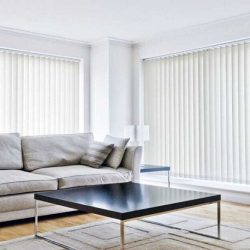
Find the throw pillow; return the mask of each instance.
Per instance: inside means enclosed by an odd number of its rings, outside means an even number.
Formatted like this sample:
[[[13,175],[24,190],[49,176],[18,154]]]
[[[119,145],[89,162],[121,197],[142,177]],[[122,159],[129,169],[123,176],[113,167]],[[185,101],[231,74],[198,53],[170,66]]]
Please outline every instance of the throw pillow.
[[[92,143],[91,143],[86,151],[86,152],[81,158],[80,164],[85,165],[95,168],[99,168],[103,163],[112,150],[114,145],[112,144],[108,144],[100,142],[94,142]]]
[[[116,168],[118,168],[122,161],[126,146],[129,140],[129,138],[119,138],[108,135],[107,135],[104,140],[105,143],[110,144],[114,144],[114,147],[109,155],[105,161],[105,163],[104,164],[109,167]]]

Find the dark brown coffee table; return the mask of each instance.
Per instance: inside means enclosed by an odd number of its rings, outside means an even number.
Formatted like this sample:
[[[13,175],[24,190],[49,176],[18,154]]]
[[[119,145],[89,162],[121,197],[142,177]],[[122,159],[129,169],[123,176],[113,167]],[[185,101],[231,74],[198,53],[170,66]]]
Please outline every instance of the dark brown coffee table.
[[[147,185],[130,182],[129,183],[113,184],[83,187],[71,189],[59,190],[47,192],[35,193],[35,236],[41,237],[38,233],[38,200],[67,207],[116,219],[120,220],[120,227],[121,249],[124,249],[125,240],[124,233],[124,222],[131,220],[154,215],[192,207],[204,205],[212,203],[217,203],[217,220],[218,238],[220,238],[220,206],[221,196],[217,194],[212,194],[194,191],[169,188],[157,186]]]

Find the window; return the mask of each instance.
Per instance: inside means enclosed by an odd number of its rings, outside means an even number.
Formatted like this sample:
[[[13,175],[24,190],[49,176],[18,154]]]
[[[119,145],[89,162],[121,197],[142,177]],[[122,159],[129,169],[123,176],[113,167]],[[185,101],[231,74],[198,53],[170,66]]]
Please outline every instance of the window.
[[[62,133],[70,133],[79,132],[82,128],[80,122],[82,114],[81,109],[81,105],[83,96],[83,92],[79,76],[80,60],[72,60],[63,58],[46,56],[19,52],[6,50],[0,50],[0,133],[7,132],[19,132],[23,135],[32,135]]]
[[[250,184],[250,46],[248,42],[230,44],[195,52],[144,61],[144,123],[150,125],[151,138],[150,142],[145,144],[145,163],[171,164],[173,175],[177,177],[191,178]]]

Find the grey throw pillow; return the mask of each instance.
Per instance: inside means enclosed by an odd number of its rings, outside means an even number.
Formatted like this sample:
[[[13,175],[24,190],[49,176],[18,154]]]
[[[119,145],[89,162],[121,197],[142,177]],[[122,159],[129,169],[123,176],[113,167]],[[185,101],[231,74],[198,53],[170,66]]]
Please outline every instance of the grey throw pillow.
[[[100,142],[95,142],[91,143],[86,151],[86,153],[81,157],[81,161],[79,162],[83,165],[86,165],[91,167],[98,168],[102,165],[105,160],[112,150],[114,145],[112,144],[108,144]]]
[[[109,155],[105,161],[105,163],[104,164],[109,167],[116,168],[118,168],[121,163],[126,147],[127,144],[129,140],[129,138],[119,138],[108,135],[107,135],[104,140],[105,143],[110,144],[114,144],[114,147]]]

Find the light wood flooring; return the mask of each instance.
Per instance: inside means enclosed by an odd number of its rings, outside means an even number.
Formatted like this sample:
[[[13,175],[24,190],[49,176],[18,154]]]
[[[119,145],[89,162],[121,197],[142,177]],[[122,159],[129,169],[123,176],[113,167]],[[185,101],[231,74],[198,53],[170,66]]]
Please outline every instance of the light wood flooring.
[[[105,219],[105,217],[100,216],[92,214],[78,214],[74,215],[69,215],[61,217],[55,218],[51,218],[40,221],[39,226],[39,230],[43,232],[50,231],[60,228],[74,226]],[[237,224],[246,225],[250,227],[250,206],[226,202],[222,202],[221,211],[222,218],[222,222],[228,222]],[[33,229],[34,227],[33,222],[26,222],[24,223],[18,223],[11,225],[0,226],[0,241],[8,240],[13,239],[20,237],[31,235],[33,234]],[[199,216],[203,218],[207,218],[216,219],[216,205],[209,205],[205,206],[197,207],[194,208],[183,210],[179,212],[174,212],[174,214],[183,213],[190,215]]]

